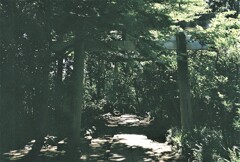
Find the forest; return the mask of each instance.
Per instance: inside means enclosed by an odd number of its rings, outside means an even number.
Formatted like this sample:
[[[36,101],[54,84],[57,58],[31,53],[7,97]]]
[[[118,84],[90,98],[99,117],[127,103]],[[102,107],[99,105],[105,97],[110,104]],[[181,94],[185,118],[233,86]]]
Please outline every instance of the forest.
[[[0,0],[0,162],[74,162],[87,161],[106,162],[115,161],[138,162],[157,161],[180,162],[240,162],[240,0]]]

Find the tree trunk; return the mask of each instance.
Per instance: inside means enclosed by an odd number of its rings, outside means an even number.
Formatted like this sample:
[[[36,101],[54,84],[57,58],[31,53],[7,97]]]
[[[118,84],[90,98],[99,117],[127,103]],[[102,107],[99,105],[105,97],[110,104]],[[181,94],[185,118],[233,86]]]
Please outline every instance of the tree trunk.
[[[55,111],[55,115],[53,124],[56,128],[55,129],[55,133],[56,131],[57,135],[61,137],[62,135],[63,130],[62,127],[63,127],[62,118],[64,116],[63,111],[63,84],[62,80],[63,76],[63,54],[64,53],[60,52],[58,57],[57,66],[57,72],[55,80],[56,87],[55,88],[55,99],[54,103]]]
[[[0,117],[2,120],[2,114],[3,98],[3,94],[2,89],[3,91],[2,85],[3,87],[2,75],[3,71],[2,70],[3,65],[2,60],[2,56],[3,58],[2,53],[2,49],[0,49]],[[2,121],[0,120],[0,157],[3,152],[3,147],[2,149],[3,143],[3,132],[1,130],[3,130]]]
[[[0,130],[1,141],[0,152],[6,151],[10,149],[16,149],[17,144],[16,140],[17,135],[16,128],[16,121],[17,113],[16,106],[17,108],[15,95],[16,85],[15,73],[16,67],[16,60],[15,56],[17,52],[17,47],[15,39],[16,37],[15,18],[16,8],[15,1],[9,0],[3,4],[7,7],[6,14],[8,15],[5,19],[5,24],[2,28],[2,32],[5,34],[3,38],[3,42],[4,46],[1,48],[4,48],[3,53],[1,54],[4,59],[2,57],[2,66],[5,70],[2,69],[1,84],[1,105],[0,112],[2,116],[0,121],[1,125]]]
[[[186,46],[186,37],[184,33],[183,32],[176,34],[177,42],[177,56],[178,76],[178,81],[180,97],[180,103],[181,121],[182,131],[185,132],[191,131],[192,129],[193,124],[192,119],[192,113],[191,96],[189,80],[188,63],[188,58]]]
[[[35,133],[35,142],[32,147],[32,148],[28,154],[24,159],[25,160],[33,160],[39,153],[44,143],[44,139],[50,129],[49,126],[50,126],[49,121],[49,111],[48,107],[49,92],[49,75],[50,67],[48,58],[49,58],[48,52],[45,52],[42,57],[42,59],[40,63],[40,67],[42,67],[42,70],[38,72],[36,79],[38,80],[38,88],[36,88],[37,92],[36,93],[35,105],[36,105],[34,112],[35,112],[35,118],[36,122],[33,129]],[[40,78],[38,77],[40,74]]]
[[[97,74],[96,83],[97,94],[96,97],[97,95],[96,99],[98,103],[101,97],[101,59],[99,55],[98,59]]]
[[[118,99],[119,95],[118,95],[119,93],[118,92],[119,84],[118,86],[119,80],[118,82],[119,77],[118,79],[119,75],[119,63],[117,62],[115,62],[114,70],[113,75],[113,80],[114,78],[113,83],[113,93],[114,99],[113,97],[114,101],[113,99],[114,103],[114,109],[116,106],[117,103],[118,105]]]
[[[74,161],[74,156],[77,156],[77,151],[80,141],[81,122],[83,105],[84,79],[84,65],[85,59],[84,46],[83,39],[82,41],[80,37],[76,39],[74,50],[74,60],[73,75],[74,83],[73,90],[74,94],[73,98],[72,117],[72,122],[71,129],[69,137],[69,149],[67,155],[70,159]]]
[[[101,86],[102,90],[102,97],[105,97],[105,94],[104,96],[106,87],[105,81],[106,77],[105,79],[106,75],[106,71],[105,62],[103,59],[101,62],[101,73],[102,75],[101,80],[101,84],[102,88]]]

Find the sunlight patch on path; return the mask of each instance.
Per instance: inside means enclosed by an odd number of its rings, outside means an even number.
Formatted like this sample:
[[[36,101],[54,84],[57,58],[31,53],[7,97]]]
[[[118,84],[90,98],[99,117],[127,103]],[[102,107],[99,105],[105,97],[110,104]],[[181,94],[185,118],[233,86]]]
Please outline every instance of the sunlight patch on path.
[[[124,161],[125,158],[128,161],[152,161],[160,159],[163,154],[172,152],[172,146],[168,145],[164,143],[160,143],[149,139],[144,135],[134,134],[118,134],[114,135],[113,140],[111,147],[111,155],[109,159],[111,161]],[[115,157],[113,157],[117,155],[120,157],[119,159]]]
[[[118,116],[113,116],[112,114],[108,113],[103,115],[102,116],[106,122],[107,124],[107,126],[120,126],[118,125],[125,126],[145,126],[149,125],[151,121],[149,117],[141,117],[136,115],[130,114],[126,114]]]
[[[83,150],[81,158],[81,161],[91,162],[92,160],[93,162],[97,161],[102,162],[100,161],[106,162],[108,158],[108,155],[110,151],[109,149],[112,142],[112,136],[105,136],[103,137],[99,137],[91,140],[91,143],[89,144],[89,148],[86,149],[88,150]]]

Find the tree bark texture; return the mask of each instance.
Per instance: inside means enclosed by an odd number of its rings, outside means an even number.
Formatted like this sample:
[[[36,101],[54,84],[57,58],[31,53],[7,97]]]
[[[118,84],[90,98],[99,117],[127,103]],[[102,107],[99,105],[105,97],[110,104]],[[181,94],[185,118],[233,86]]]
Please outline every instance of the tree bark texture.
[[[73,98],[72,117],[72,125],[70,137],[70,145],[74,147],[79,145],[80,140],[81,122],[83,105],[84,85],[84,66],[86,53],[85,55],[84,50],[84,44],[82,39],[81,41],[81,37],[80,37],[76,39],[74,50],[74,55],[73,80],[74,78],[73,85],[74,83],[73,90],[73,94],[74,94]]]
[[[6,14],[9,16],[5,20],[5,25],[1,27],[1,32],[5,34],[2,39],[6,42],[3,47],[5,46],[5,50],[2,50],[1,59],[2,72],[0,90],[1,90],[0,103],[1,101],[0,110],[0,117],[1,117],[0,121],[1,125],[0,130],[0,152],[4,152],[10,149],[15,149],[17,146],[16,138],[17,140],[16,129],[16,117],[17,112],[16,107],[16,96],[15,89],[16,91],[15,64],[15,55],[17,51],[15,36],[16,32],[15,24],[16,2],[12,0],[7,1],[3,4],[6,5],[7,10]]]

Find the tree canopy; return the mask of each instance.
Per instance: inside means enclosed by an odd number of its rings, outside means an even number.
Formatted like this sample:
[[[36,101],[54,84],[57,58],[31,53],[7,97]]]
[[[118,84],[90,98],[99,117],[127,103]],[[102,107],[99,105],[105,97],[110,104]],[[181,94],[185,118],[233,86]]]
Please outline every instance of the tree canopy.
[[[240,55],[239,51],[240,43],[240,31],[239,2],[235,0],[138,0],[103,0],[99,1],[89,0],[80,1],[76,0],[0,0],[0,153],[19,148],[27,144],[32,138],[36,140],[27,158],[31,158],[38,154],[43,145],[46,135],[53,135],[61,139],[68,138],[69,142],[66,153],[68,157],[75,158],[78,148],[82,143],[83,132],[90,127],[95,126],[101,130],[99,116],[105,113],[122,114],[128,113],[142,115],[150,114],[153,119],[154,131],[161,130],[166,133],[168,129],[173,131],[172,137],[174,145],[183,145],[182,155],[187,159],[207,161],[213,161],[218,158],[230,160],[239,158],[240,104]],[[168,50],[158,43],[169,41],[175,34],[178,40],[178,34],[183,32],[190,36],[189,41],[197,41],[208,46],[208,50]],[[188,131],[183,130],[183,119],[191,114],[184,112],[181,106],[183,94],[189,95],[188,100],[192,108],[192,119]],[[184,47],[184,41],[179,41],[178,49]],[[178,70],[182,61],[185,71]],[[181,90],[181,83],[186,87]],[[238,151],[232,150],[236,146]]]

